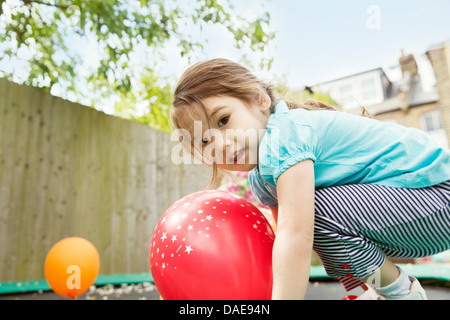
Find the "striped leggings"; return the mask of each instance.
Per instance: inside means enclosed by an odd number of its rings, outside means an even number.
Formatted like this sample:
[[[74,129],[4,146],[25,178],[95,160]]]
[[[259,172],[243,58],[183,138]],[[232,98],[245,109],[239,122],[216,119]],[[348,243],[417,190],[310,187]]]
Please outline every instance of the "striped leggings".
[[[429,256],[450,249],[450,180],[435,186],[419,189],[413,189],[393,188],[370,184],[336,186],[317,190],[315,194],[315,215],[314,250],[320,258],[328,275],[339,278],[346,290],[350,290],[362,284],[361,280],[369,276],[379,269],[384,264],[386,257],[413,258]]]

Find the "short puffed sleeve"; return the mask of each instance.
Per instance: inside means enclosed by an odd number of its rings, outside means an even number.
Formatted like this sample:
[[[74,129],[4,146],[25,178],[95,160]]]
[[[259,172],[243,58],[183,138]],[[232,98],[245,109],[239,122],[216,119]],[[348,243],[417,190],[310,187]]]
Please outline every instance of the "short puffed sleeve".
[[[262,178],[271,185],[275,186],[280,175],[286,170],[297,163],[309,159],[316,161],[320,152],[319,140],[311,123],[308,122],[308,116],[307,112],[314,112],[303,110],[295,110],[295,112],[281,112],[270,118],[267,126],[267,130],[260,143],[259,156],[259,167]]]

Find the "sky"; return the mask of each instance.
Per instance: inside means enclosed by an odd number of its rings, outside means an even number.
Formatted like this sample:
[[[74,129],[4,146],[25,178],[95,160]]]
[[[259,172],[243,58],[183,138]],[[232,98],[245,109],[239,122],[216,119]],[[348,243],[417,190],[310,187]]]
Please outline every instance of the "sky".
[[[425,55],[426,51],[433,45],[450,40],[450,0],[269,0],[230,0],[239,14],[250,19],[255,18],[266,12],[270,13],[270,31],[276,32],[276,37],[264,52],[265,57],[274,58],[270,72],[252,69],[254,73],[264,80],[270,82],[275,79],[283,79],[290,88],[297,89],[376,68],[382,67],[392,82],[398,80],[401,74],[398,68],[398,61],[402,50],[407,54],[414,54],[418,63],[425,91],[431,90],[434,84],[434,78],[431,66]],[[206,40],[203,52],[198,52],[191,61],[180,57],[175,38],[166,45],[166,61],[156,61],[155,66],[160,75],[177,79],[189,65],[200,60],[222,57],[238,61],[242,54],[233,45],[232,36],[227,32],[225,27],[212,25],[201,32],[193,26],[192,35]],[[73,47],[83,48],[86,69],[95,65],[95,40],[81,42],[73,41]],[[26,78],[26,73],[21,62],[0,61],[0,69],[14,68],[17,79]],[[133,63],[139,68],[153,58],[150,51],[136,54]],[[61,95],[57,88],[51,92],[56,95]],[[255,65],[257,65],[258,55],[254,55]],[[189,3],[180,0],[180,6]],[[109,106],[99,107],[105,111]],[[111,107],[114,103],[105,103]]]
[[[399,77],[398,62],[402,48],[406,54],[414,54],[417,60],[425,82],[425,86],[430,86],[434,83],[431,68],[424,53],[433,45],[450,40],[450,0],[397,0],[393,1],[383,0],[271,0],[267,1],[257,0],[242,1],[232,0],[238,11],[245,16],[256,16],[267,10],[271,16],[270,29],[278,33],[267,53],[275,59],[270,73],[259,73],[259,69],[252,71],[269,81],[271,77],[285,77],[290,88],[297,88],[322,82],[380,67],[394,80]],[[209,39],[203,58],[223,57],[238,60],[238,54],[232,47],[231,39],[222,33],[219,28],[209,28],[205,37]],[[178,58],[176,73],[180,73],[188,64]]]

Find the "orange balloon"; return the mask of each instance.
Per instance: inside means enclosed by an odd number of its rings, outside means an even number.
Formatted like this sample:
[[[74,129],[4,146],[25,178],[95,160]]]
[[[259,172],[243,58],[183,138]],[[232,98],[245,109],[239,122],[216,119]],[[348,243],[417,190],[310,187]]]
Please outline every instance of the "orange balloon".
[[[52,290],[59,295],[73,299],[87,291],[94,282],[98,274],[100,263],[99,255],[92,243],[85,239],[78,237],[69,237],[57,242],[50,250],[47,255],[44,267],[45,277]]]

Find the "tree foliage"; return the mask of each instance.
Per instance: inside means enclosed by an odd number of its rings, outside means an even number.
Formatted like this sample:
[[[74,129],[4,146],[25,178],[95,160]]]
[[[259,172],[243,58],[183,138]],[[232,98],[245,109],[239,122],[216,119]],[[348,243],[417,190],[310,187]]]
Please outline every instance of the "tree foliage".
[[[50,91],[56,87],[66,96],[70,94],[78,101],[88,99],[94,107],[98,101],[116,95],[116,111],[123,116],[136,119],[167,130],[168,126],[164,121],[170,101],[170,87],[165,80],[160,78],[157,69],[158,65],[165,62],[162,48],[169,43],[174,43],[181,57],[189,57],[192,53],[202,49],[204,43],[192,35],[193,26],[204,28],[213,25],[223,26],[234,39],[235,47],[253,51],[262,51],[274,36],[268,29],[270,18],[268,12],[255,19],[250,19],[240,16],[233,7],[229,0],[192,0],[186,1],[163,0],[0,0],[0,59],[26,59],[28,64],[28,74],[24,83]],[[88,54],[97,55],[97,64],[88,66],[85,64],[82,47],[86,45],[91,50]],[[139,52],[148,54],[149,64],[136,67],[132,62]],[[144,99],[148,99],[147,111],[139,115],[135,109],[135,104],[145,104]],[[12,71],[3,71],[3,75],[11,79],[15,76]],[[268,59],[261,62],[264,67],[268,67],[272,61]],[[94,50],[88,44],[93,44]]]

